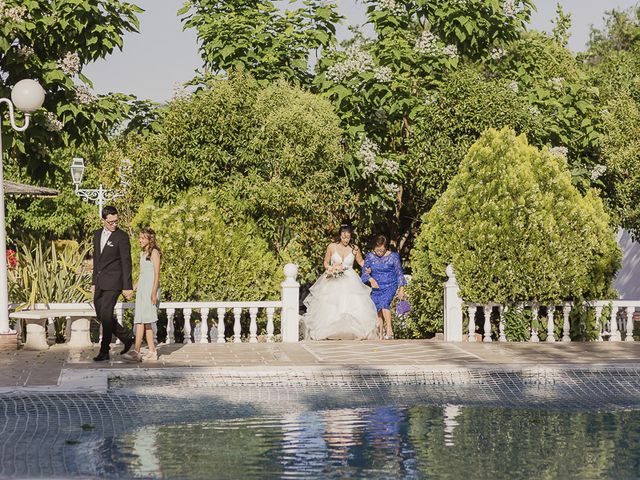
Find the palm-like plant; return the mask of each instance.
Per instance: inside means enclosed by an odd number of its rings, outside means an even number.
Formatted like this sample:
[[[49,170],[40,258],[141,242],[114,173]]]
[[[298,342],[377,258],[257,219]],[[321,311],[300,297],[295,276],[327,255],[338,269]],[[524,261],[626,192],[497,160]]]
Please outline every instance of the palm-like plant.
[[[85,265],[85,259],[89,250],[89,245],[72,242],[47,242],[39,241],[32,245],[19,242],[16,254],[16,266],[9,269],[8,277],[10,301],[19,304],[19,309],[31,307],[38,303],[62,303],[84,301],[90,298],[91,271]]]

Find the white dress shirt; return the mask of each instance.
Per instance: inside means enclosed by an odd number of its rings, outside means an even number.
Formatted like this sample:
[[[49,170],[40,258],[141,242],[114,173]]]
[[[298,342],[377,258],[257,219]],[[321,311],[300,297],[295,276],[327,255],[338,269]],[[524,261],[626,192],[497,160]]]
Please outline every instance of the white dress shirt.
[[[100,247],[100,252],[102,253],[107,242],[112,232],[108,230],[104,227],[103,230],[101,234]]]

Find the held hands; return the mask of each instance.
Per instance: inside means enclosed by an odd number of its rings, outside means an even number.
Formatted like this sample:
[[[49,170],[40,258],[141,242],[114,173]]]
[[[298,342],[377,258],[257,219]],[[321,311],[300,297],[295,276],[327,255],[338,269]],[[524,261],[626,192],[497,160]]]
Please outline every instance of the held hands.
[[[123,292],[122,293],[126,300],[130,301],[133,297],[133,290],[123,290]]]
[[[372,277],[370,277],[369,282],[371,288],[375,289],[379,289],[379,285],[377,281]],[[369,267],[368,266],[365,270],[365,272],[369,275],[371,275],[372,269]]]

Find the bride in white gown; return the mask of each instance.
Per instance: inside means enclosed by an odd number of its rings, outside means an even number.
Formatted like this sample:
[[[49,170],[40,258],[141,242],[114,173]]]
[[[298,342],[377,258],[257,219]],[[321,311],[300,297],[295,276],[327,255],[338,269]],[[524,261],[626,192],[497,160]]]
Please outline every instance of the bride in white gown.
[[[376,339],[377,310],[370,297],[370,288],[361,281],[360,277],[353,269],[354,260],[362,266],[364,262],[360,250],[352,242],[352,230],[350,226],[343,224],[340,229],[340,240],[327,246],[324,262],[324,266],[327,271],[321,275],[311,288],[309,294],[304,301],[307,311],[303,318],[305,327],[305,338],[313,340],[338,339]],[[329,277],[326,273],[343,267],[344,273],[336,277]]]

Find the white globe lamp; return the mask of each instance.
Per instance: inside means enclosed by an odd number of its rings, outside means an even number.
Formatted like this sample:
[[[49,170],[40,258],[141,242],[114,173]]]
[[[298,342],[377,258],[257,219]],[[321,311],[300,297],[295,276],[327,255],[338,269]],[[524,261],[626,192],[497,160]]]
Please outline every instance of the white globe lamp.
[[[16,108],[26,113],[32,113],[37,110],[44,104],[45,92],[38,82],[30,79],[23,79],[16,83],[11,92],[11,99]]]

